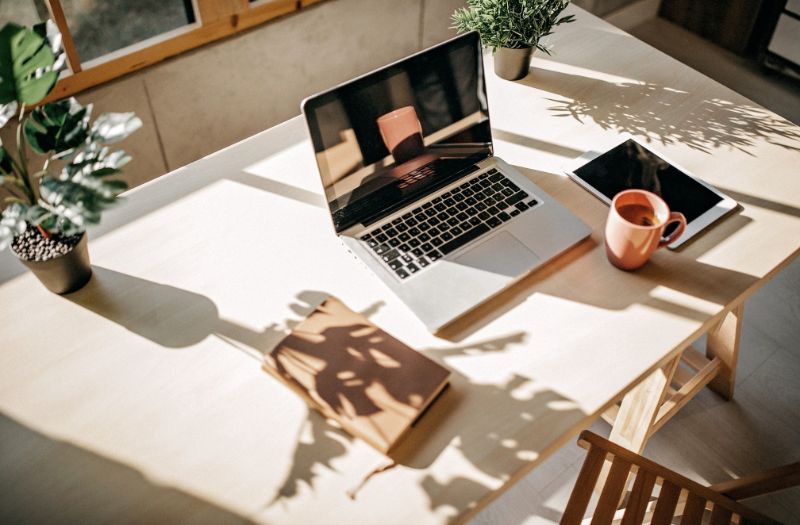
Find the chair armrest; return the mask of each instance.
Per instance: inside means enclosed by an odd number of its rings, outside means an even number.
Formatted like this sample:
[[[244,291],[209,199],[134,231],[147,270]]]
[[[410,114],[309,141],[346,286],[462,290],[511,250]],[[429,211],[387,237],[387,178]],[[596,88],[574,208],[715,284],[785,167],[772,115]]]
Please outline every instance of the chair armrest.
[[[733,500],[741,500],[799,485],[800,485],[800,462],[787,465],[744,476],[738,479],[723,482],[712,485],[709,488],[724,495]]]

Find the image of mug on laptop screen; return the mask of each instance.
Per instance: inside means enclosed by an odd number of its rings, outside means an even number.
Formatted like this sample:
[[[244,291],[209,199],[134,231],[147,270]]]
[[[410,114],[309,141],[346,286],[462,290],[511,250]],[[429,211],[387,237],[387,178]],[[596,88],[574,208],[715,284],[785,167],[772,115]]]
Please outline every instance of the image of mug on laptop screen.
[[[426,152],[421,125],[416,110],[413,106],[405,106],[389,112],[379,117],[376,121],[385,146],[390,152],[396,164],[401,165],[413,161],[423,166],[436,159],[434,154]],[[433,175],[433,170],[419,169],[406,173],[401,169],[390,172],[393,177],[399,178],[398,189],[404,189]]]
[[[435,182],[436,174],[457,172],[461,164],[466,166],[487,155],[490,149],[488,117],[480,107],[466,115],[460,115],[446,104],[440,107],[420,108],[408,104],[375,115],[369,125],[362,122],[368,118],[366,112],[359,114],[359,122],[353,122],[353,128],[340,131],[339,135],[344,140],[317,154],[329,172],[326,193],[334,208],[343,208],[365,198],[372,198],[385,202],[413,195]]]

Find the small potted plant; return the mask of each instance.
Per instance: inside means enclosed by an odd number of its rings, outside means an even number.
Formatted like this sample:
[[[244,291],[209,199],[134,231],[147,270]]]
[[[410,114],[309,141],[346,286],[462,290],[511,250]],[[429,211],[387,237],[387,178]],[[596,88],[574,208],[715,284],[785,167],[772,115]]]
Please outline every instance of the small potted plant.
[[[49,290],[61,294],[74,291],[86,284],[91,276],[85,229],[89,225],[98,223],[102,211],[113,204],[127,187],[126,182],[113,178],[130,158],[122,150],[110,151],[108,145],[124,138],[141,126],[141,121],[132,113],[106,113],[91,121],[91,105],[83,107],[73,98],[39,105],[55,86],[59,72],[65,62],[60,35],[53,22],[49,21],[31,29],[8,22],[0,31],[0,127],[5,126],[14,116],[18,117],[15,147],[10,148],[0,142],[0,181],[7,194],[0,220],[0,250],[9,246],[22,263],[32,270]],[[29,150],[37,154],[29,158]]]
[[[550,55],[550,48],[543,44],[541,39],[551,34],[554,26],[574,21],[574,15],[559,16],[569,3],[569,0],[467,0],[467,7],[458,9],[453,13],[454,28],[461,32],[478,30],[484,45],[491,48],[495,56],[494,68],[497,75],[508,80],[517,80],[523,78],[528,74],[531,56],[534,48]]]

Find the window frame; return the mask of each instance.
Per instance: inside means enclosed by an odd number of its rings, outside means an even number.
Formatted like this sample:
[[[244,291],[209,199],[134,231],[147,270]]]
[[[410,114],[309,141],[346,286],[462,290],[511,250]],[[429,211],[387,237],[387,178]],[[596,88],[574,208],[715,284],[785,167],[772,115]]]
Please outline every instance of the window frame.
[[[190,0],[194,9],[195,22],[120,49],[91,60],[82,62],[77,52],[60,0],[45,0],[51,17],[61,32],[69,70],[61,76],[53,90],[43,102],[47,102],[67,97],[190,50],[235,34],[317,3],[324,0],[258,0],[252,3],[247,0]]]

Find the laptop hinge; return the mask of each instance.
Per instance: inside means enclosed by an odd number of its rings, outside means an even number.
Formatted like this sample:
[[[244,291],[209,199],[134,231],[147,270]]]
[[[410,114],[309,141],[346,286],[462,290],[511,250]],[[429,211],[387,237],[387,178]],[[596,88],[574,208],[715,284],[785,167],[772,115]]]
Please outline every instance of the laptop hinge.
[[[337,235],[342,236],[356,237],[367,227],[360,223],[351,226],[344,230],[337,232]]]

